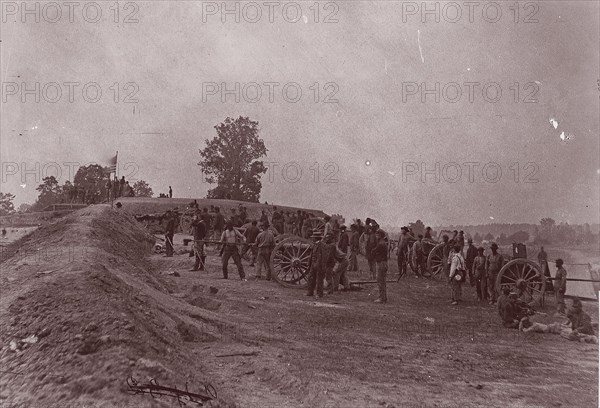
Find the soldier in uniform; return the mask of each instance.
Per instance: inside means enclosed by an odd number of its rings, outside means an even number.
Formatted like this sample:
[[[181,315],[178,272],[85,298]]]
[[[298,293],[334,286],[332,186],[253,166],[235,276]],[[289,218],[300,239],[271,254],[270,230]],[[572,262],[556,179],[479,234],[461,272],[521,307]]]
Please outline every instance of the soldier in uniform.
[[[261,231],[256,238],[256,243],[258,250],[258,255],[256,271],[256,279],[262,279],[262,267],[265,266],[267,270],[266,275],[266,280],[269,281],[272,279],[272,273],[270,261],[272,252],[275,245],[273,233],[269,230],[268,225],[261,225],[260,230]]]
[[[472,279],[474,279],[478,301],[484,301],[488,299],[487,288],[486,261],[486,258],[484,254],[484,248],[480,246],[477,250],[477,255],[473,263],[472,269]]]
[[[165,215],[166,219],[165,235],[166,247],[166,257],[173,257],[173,241],[176,228],[176,218],[171,210],[167,210]]]
[[[357,257],[359,250],[359,238],[358,228],[356,224],[351,225],[350,248],[350,253],[349,260],[350,264],[349,267],[349,271],[358,271],[358,266]]]
[[[378,288],[378,298],[373,302],[378,303],[387,303],[387,292],[386,283],[388,267],[388,245],[385,240],[385,232],[379,228],[375,234],[377,241],[375,248],[373,250],[373,257],[376,264]]]
[[[398,241],[397,254],[397,259],[399,274],[403,276],[406,272],[406,259],[408,255],[408,247],[410,238],[407,227],[402,227],[400,236]]]
[[[191,225],[193,229],[194,233],[194,247],[195,263],[191,271],[205,270],[205,263],[206,257],[204,251],[204,240],[207,234],[207,226],[204,220],[201,216],[202,215],[199,209],[197,209],[195,214]]]
[[[321,267],[322,249],[324,242],[319,240],[320,236],[314,232],[311,237],[314,243],[312,247],[310,262],[309,281],[307,296],[315,296],[315,288],[318,297],[323,297],[323,291],[324,269]]]
[[[467,242],[468,242],[468,246],[465,260],[468,273],[469,277],[469,281],[471,286],[475,286],[476,282],[473,276],[473,265],[478,252],[477,248],[473,245],[473,241],[470,237]]]
[[[256,243],[256,239],[260,232],[259,228],[257,226],[257,221],[253,220],[250,227],[248,227],[244,233],[246,240],[245,244],[240,255],[242,258],[249,249],[251,251],[252,255],[250,266],[254,266],[257,259],[258,251],[258,247],[254,244]]]
[[[321,257],[321,267],[324,271],[325,279],[328,285],[327,293],[332,294],[334,289],[333,286],[333,269],[335,265],[336,245],[334,239],[334,234],[332,232],[325,234],[324,243],[321,249],[322,252]]]
[[[496,243],[492,243],[490,248],[491,248],[492,253],[487,256],[486,268],[487,286],[488,294],[490,299],[489,301],[490,305],[495,303],[497,296],[495,288],[495,284],[497,276],[504,263],[502,255],[498,253],[498,246]]]
[[[555,277],[554,288],[555,296],[557,304],[557,313],[563,315],[564,315],[565,311],[565,306],[564,295],[566,291],[566,287],[567,271],[563,267],[563,263],[564,263],[562,259],[557,259],[555,262],[557,270]]]

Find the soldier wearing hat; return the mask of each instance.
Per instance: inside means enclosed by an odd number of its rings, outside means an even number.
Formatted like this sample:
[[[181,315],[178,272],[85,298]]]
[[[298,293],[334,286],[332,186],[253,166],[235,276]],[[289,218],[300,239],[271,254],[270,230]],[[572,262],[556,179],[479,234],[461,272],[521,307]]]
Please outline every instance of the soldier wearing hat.
[[[409,229],[404,226],[401,229],[401,233],[398,241],[397,254],[398,271],[400,276],[405,275],[407,267],[406,259],[408,255],[408,249],[410,236],[409,235]]]
[[[503,257],[498,251],[498,246],[496,243],[492,243],[490,248],[491,248],[492,253],[487,256],[486,265],[487,288],[490,301],[489,300],[490,305],[495,303],[497,298],[497,294],[495,288],[495,284],[497,276],[504,263],[503,261]]]
[[[312,234],[310,237],[313,241],[312,251],[311,252],[308,285],[307,296],[315,296],[315,288],[318,297],[323,297],[323,290],[324,270],[322,267],[322,247],[324,243],[321,239],[321,235],[316,230],[312,230]]]
[[[575,297],[573,300],[572,306],[567,315],[568,318],[571,325],[571,328],[575,334],[591,335],[591,336],[595,335],[592,324],[591,319],[589,315],[583,311],[583,306],[581,300]]]
[[[166,210],[165,217],[167,221],[165,229],[166,253],[166,257],[173,257],[173,241],[176,228],[176,218],[171,210]]]
[[[386,283],[388,267],[388,245],[385,239],[385,232],[379,228],[375,234],[377,239],[377,243],[373,251],[373,255],[376,265],[378,289],[378,298],[373,302],[378,303],[387,303],[387,292]]]
[[[555,263],[557,270],[555,277],[554,288],[555,296],[557,304],[557,313],[564,315],[565,311],[565,304],[564,297],[566,290],[566,286],[567,272],[563,266],[564,263],[562,259],[556,259]]]
[[[197,208],[191,225],[193,229],[194,243],[193,253],[195,256],[195,263],[191,271],[205,270],[205,263],[206,257],[204,251],[204,244],[203,240],[205,239],[207,232],[207,227],[200,210]]]
[[[469,237],[467,241],[468,244],[465,261],[469,277],[469,281],[471,286],[475,286],[476,281],[473,277],[473,265],[478,252],[476,247],[473,244],[473,240]]]
[[[346,232],[346,226],[341,224],[340,229],[340,234],[337,245],[338,249],[346,256],[347,256],[349,244],[349,237],[347,233]]]
[[[333,288],[334,279],[333,278],[333,269],[335,265],[336,246],[334,239],[334,233],[332,232],[325,233],[324,242],[321,249],[322,253],[321,261],[321,265],[324,270],[324,275],[328,285],[327,288],[328,288],[327,293],[332,294],[334,289]]]

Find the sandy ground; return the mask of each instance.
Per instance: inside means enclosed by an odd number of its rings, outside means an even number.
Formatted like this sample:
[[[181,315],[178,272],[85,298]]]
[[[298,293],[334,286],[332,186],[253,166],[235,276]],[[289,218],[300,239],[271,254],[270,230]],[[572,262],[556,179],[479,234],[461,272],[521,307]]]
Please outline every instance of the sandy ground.
[[[43,227],[21,241],[0,266],[0,403],[17,407],[156,407],[178,406],[174,399],[127,394],[126,377],[133,376],[142,382],[154,378],[164,385],[184,387],[188,381],[190,391],[200,390],[206,381],[216,388],[220,399],[212,406],[271,407],[598,407],[598,346],[572,342],[555,335],[525,335],[500,326],[495,306],[477,304],[470,286],[464,290],[464,305],[450,307],[447,284],[408,276],[389,286],[389,304],[374,305],[375,287],[369,284],[360,291],[338,293],[318,300],[304,296],[303,291],[284,288],[274,282],[238,280],[234,265],[230,265],[229,281],[221,279],[220,260],[211,248],[207,272],[188,272],[193,260],[182,254],[169,259],[151,252],[151,238],[130,219],[103,206],[94,206]],[[38,341],[28,346],[20,341],[18,350],[11,350],[10,343],[34,334]],[[598,321],[597,303],[585,302],[584,308]],[[547,312],[552,313],[553,301],[547,301]],[[249,277],[255,269],[244,264]],[[249,355],[224,357],[238,352]],[[166,275],[175,270],[180,276]],[[544,322],[553,318],[540,316]]]

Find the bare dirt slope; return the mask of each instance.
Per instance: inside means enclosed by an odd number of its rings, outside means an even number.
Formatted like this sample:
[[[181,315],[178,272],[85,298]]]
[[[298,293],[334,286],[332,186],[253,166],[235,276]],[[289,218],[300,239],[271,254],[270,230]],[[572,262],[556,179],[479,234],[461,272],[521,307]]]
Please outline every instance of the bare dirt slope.
[[[315,302],[301,291],[284,288],[273,282],[257,281],[241,282],[230,264],[230,280],[220,280],[220,260],[210,248],[208,272],[189,272],[192,259],[183,254],[170,258],[149,254],[149,236],[127,216],[96,205],[42,228],[18,243],[20,252],[31,253],[34,248],[64,248],[50,257],[13,255],[1,265],[0,334],[0,401],[24,407],[72,406],[123,407],[178,406],[174,399],[126,394],[125,379],[131,375],[142,381],[153,377],[162,384],[184,386],[187,379],[193,391],[203,382],[210,382],[218,392],[221,405],[256,408],[315,407],[597,407],[598,346],[571,342],[553,334],[524,336],[500,326],[495,307],[475,303],[469,287],[465,292],[465,303],[456,309],[448,305],[448,287],[442,282],[404,277],[399,284],[390,284],[388,305],[372,304],[375,294],[373,285],[362,291],[339,293]],[[10,340],[26,338],[37,333],[39,342],[11,352]],[[584,307],[597,320],[597,304],[586,302]],[[255,271],[245,263],[248,276]]]
[[[114,202],[121,202],[123,211],[133,214],[143,214],[164,213],[166,210],[178,207],[179,211],[184,211],[187,205],[195,199],[192,198],[157,198],[135,197],[121,197]],[[272,213],[275,206],[279,209],[285,211],[291,211],[304,210],[311,213],[317,217],[323,217],[325,214],[321,210],[279,205],[256,203],[242,201],[221,199],[196,199],[197,202],[201,208],[205,207],[209,208],[212,205],[220,207],[221,211],[228,217],[232,208],[237,210],[241,204],[247,208],[249,217],[259,219],[261,214],[261,210],[266,210],[268,214]]]

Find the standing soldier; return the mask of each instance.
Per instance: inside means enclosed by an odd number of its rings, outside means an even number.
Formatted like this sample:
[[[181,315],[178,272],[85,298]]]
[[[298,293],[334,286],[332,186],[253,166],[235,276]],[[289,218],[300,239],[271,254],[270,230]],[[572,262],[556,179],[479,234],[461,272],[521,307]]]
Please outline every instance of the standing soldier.
[[[321,257],[321,267],[324,271],[325,280],[327,281],[328,285],[328,289],[327,293],[332,294],[334,289],[333,288],[333,269],[335,265],[335,261],[336,247],[333,233],[331,232],[325,235],[324,242],[321,249],[322,252]]]
[[[279,234],[283,234],[283,222],[281,214],[278,211],[276,206],[273,207],[273,212],[271,220],[271,222],[273,226]]]
[[[322,250],[323,242],[319,240],[320,236],[314,230],[311,236],[313,243],[310,260],[309,282],[308,287],[307,296],[314,296],[316,290],[318,297],[323,298],[323,288],[324,270],[321,266]]]
[[[334,234],[333,233],[334,230],[333,223],[330,216],[326,215],[324,218],[325,225],[324,230],[324,236],[330,233]]]
[[[460,250],[461,254],[463,253],[463,249],[465,245],[464,233],[465,232],[461,230],[461,232],[460,230],[456,239],[456,243],[460,246]]]
[[[111,200],[112,186],[110,175],[105,185],[106,191],[106,199],[107,203],[110,203]],[[83,190],[82,188],[81,190]]]
[[[114,179],[112,184],[113,192],[113,198],[117,198],[119,195],[118,196],[119,188],[119,181],[115,173]]]
[[[452,255],[451,264],[449,275],[449,280],[451,288],[451,295],[452,305],[458,305],[462,298],[462,282],[465,277],[466,270],[465,261],[463,257],[461,252],[461,248],[460,244],[456,244],[453,249],[454,250]]]
[[[262,279],[262,267],[265,266],[267,270],[266,275],[266,280],[269,281],[272,279],[272,273],[270,261],[272,251],[275,245],[273,233],[269,230],[268,225],[261,225],[260,229],[261,231],[256,238],[256,244],[258,248],[258,258],[256,270],[256,279]]]
[[[540,265],[543,274],[545,275],[546,271],[548,267],[547,263],[548,257],[547,253],[544,251],[544,247],[542,246],[540,247],[540,251],[538,254],[538,261]]]
[[[449,263],[450,261],[449,256],[451,251],[451,247],[452,245],[449,239],[448,235],[444,234],[442,237],[442,243],[444,244],[442,248],[442,270],[446,276],[448,275],[449,271]]]
[[[256,245],[256,239],[260,232],[259,228],[257,226],[257,221],[253,220],[250,227],[247,228],[244,233],[245,239],[245,244],[242,249],[241,258],[245,255],[248,250],[250,250],[252,255],[250,266],[254,266],[257,258],[258,253],[258,249]]]
[[[376,265],[377,272],[378,292],[379,290],[378,298],[373,302],[378,303],[387,303],[387,292],[386,283],[388,267],[388,245],[385,241],[385,234],[383,230],[379,229],[375,235],[377,240],[376,246],[373,250],[373,254]]]
[[[119,197],[123,197],[124,195],[124,190],[126,181],[124,176],[123,175],[119,182]]]
[[[205,239],[207,232],[207,227],[205,222],[203,218],[201,218],[201,213],[199,209],[197,209],[191,225],[193,229],[194,233],[194,245],[195,263],[191,271],[205,270],[205,261],[206,257],[204,251],[204,244],[203,240]]]
[[[169,190],[168,192],[169,198],[172,198],[173,196],[173,191],[171,186],[169,186]]]
[[[201,217],[204,222],[207,229],[207,234],[208,236],[209,229],[212,225],[212,217],[209,213],[207,208],[205,206],[202,211]]]
[[[425,253],[423,245],[423,235],[419,234],[416,242],[412,245],[414,246],[415,262],[416,266],[415,275],[418,278],[422,277],[426,269],[426,260]]]
[[[247,217],[248,217],[246,208],[244,206],[240,206],[239,216],[241,224],[242,227],[245,223],[246,225]]]
[[[350,264],[349,267],[349,271],[358,271],[358,266],[357,257],[359,250],[359,236],[358,229],[356,224],[351,224],[350,249],[350,253],[349,260]]]
[[[261,214],[260,221],[261,226],[268,228],[269,224],[268,216],[267,215],[265,211],[266,210],[261,210]]]
[[[484,301],[488,299],[487,290],[486,261],[486,258],[484,254],[484,248],[480,246],[477,250],[478,253],[473,263],[472,270],[472,280],[474,278],[477,295],[477,301]]]
[[[346,227],[347,226],[344,225],[340,226],[340,236],[338,241],[337,246],[343,254],[347,257],[348,250],[349,244],[349,238],[346,232]]]
[[[377,238],[372,228],[367,226],[365,229],[366,238],[365,249],[365,253],[368,263],[372,279],[376,279],[376,261],[374,255],[374,251],[377,244]]]
[[[176,227],[176,220],[171,210],[167,210],[165,215],[167,221],[165,229],[166,253],[165,257],[173,257],[173,243],[174,235]]]
[[[222,258],[222,270],[224,279],[228,279],[228,262],[231,256],[233,258],[238,270],[241,281],[246,281],[243,267],[238,249],[237,244],[245,241],[244,236],[238,231],[234,229],[233,223],[229,221],[226,226],[226,230],[222,232],[221,241],[224,246]]]
[[[475,280],[473,277],[473,265],[478,252],[477,248],[473,245],[473,241],[470,237],[467,242],[468,242],[468,246],[466,254],[466,265],[469,277],[469,281],[471,286],[475,286]],[[478,294],[479,296],[479,291]]]
[[[409,236],[407,227],[402,227],[400,236],[398,242],[397,255],[397,259],[399,275],[402,276],[406,273],[406,258],[408,254],[408,248],[410,236]]]
[[[335,253],[335,265],[333,271],[333,290],[334,292],[338,291],[339,284],[343,284],[345,290],[349,290],[350,288],[349,280],[347,275],[347,271],[349,263],[347,255],[343,252],[337,247]]]
[[[564,297],[566,290],[566,285],[567,273],[563,266],[563,259],[556,259],[555,263],[557,270],[555,277],[554,289],[557,305],[557,313],[563,315],[565,314],[565,304]]]
[[[225,220],[223,215],[220,211],[220,207],[215,207],[215,213],[213,228],[214,234],[213,239],[216,240],[220,240],[222,236],[223,230],[225,224]],[[217,248],[220,248],[220,245],[217,245]]]
[[[486,268],[487,286],[488,294],[490,299],[489,302],[490,305],[496,303],[497,295],[495,288],[496,279],[499,272],[503,265],[503,256],[497,252],[498,250],[498,245],[492,242],[491,247],[492,254],[488,255],[487,258]]]
[[[425,230],[424,240],[427,241],[433,241],[433,239],[431,233],[432,228],[428,226]]]

